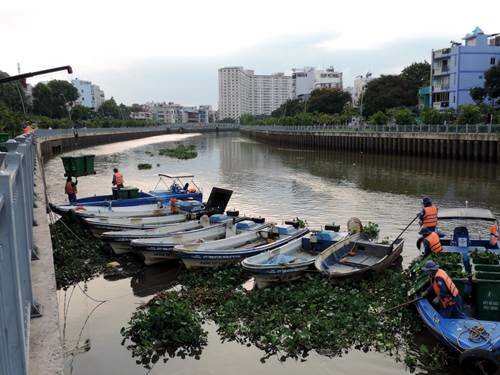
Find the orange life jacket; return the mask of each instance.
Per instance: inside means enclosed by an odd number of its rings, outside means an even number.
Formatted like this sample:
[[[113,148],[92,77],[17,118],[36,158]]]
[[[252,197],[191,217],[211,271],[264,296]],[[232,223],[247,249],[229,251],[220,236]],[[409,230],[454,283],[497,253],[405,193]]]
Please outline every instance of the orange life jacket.
[[[118,185],[122,185],[124,184],[124,180],[123,175],[119,172],[117,172],[114,174],[115,178],[115,184]]]
[[[424,216],[422,222],[422,226],[425,227],[436,227],[436,226],[438,222],[437,214],[438,216],[438,211],[437,207],[433,206],[428,206],[430,207],[424,207]]]
[[[498,237],[498,230],[497,225],[495,222],[490,228],[490,243],[492,246],[496,246],[497,245]]]
[[[434,276],[432,282],[432,287],[436,295],[439,296],[441,305],[445,308],[455,304],[453,297],[457,297],[459,294],[459,292],[452,280],[443,269],[439,269]],[[447,288],[449,293],[452,297],[449,297],[451,296],[440,297],[440,288],[437,282],[437,278],[441,278],[444,282]]]
[[[439,253],[443,250],[442,247],[439,236],[436,232],[431,232],[425,239],[428,241],[429,245],[430,248],[433,253]]]
[[[77,192],[77,188],[73,184],[71,181],[67,181],[65,187],[65,193],[68,194],[76,194]]]
[[[171,198],[170,201],[170,209],[172,214],[175,214],[177,212],[177,208],[176,203],[177,199],[175,198]]]
[[[30,133],[34,130],[33,129],[31,126],[27,126],[23,128],[23,133],[26,134]]]

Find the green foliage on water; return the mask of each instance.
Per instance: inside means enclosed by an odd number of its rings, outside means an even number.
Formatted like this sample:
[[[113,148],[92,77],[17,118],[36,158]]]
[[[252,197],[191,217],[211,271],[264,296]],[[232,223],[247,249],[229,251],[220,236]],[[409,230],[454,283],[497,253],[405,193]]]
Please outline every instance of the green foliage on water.
[[[175,293],[164,293],[158,295],[146,304],[140,307],[133,313],[127,328],[122,328],[121,333],[123,337],[122,345],[129,341],[127,347],[131,352],[137,363],[149,369],[161,358],[165,362],[170,358],[177,356],[184,358],[189,355],[198,359],[203,349],[207,344],[207,332],[202,329],[202,323],[200,315],[194,311],[190,300],[179,298]]]
[[[153,303],[166,299],[168,304],[178,303],[192,308],[192,313],[217,324],[217,331],[223,341],[234,341],[247,346],[255,345],[263,351],[262,362],[272,356],[277,356],[282,362],[289,358],[305,360],[311,351],[330,356],[340,356],[352,349],[381,352],[395,357],[396,361],[404,361],[411,368],[425,360],[413,343],[414,333],[422,328],[414,312],[406,307],[382,315],[380,311],[407,301],[406,292],[410,285],[405,274],[390,271],[350,284],[335,286],[330,284],[326,278],[318,274],[309,274],[301,281],[248,292],[240,287],[249,278],[239,266],[225,269],[196,272],[183,271],[179,276],[180,289],[155,298]],[[160,333],[150,332],[150,319],[158,320],[155,324],[186,326],[193,318],[190,314],[184,324],[171,319],[185,319],[182,314],[163,316],[142,308],[139,315],[134,315],[126,328],[122,330],[125,340],[143,333],[148,338],[146,348],[140,348],[142,340],[133,341],[132,355],[152,356],[150,341],[163,348],[172,345],[170,338]],[[206,335],[199,330],[201,341]],[[150,364],[149,360],[141,359],[141,363]],[[179,343],[180,348],[186,343]]]
[[[137,165],[137,168],[140,170],[148,170],[152,168],[152,165],[148,163],[141,163]]]
[[[196,145],[183,145],[181,144],[174,148],[164,148],[159,150],[159,155],[166,156],[179,159],[183,159],[183,160],[196,158],[197,156]]]
[[[70,286],[76,283],[89,280],[103,271],[106,263],[110,260],[109,253],[104,242],[95,238],[81,226],[70,222],[66,222],[61,219],[55,223],[50,225],[57,288],[67,289]]]
[[[363,228],[362,232],[367,234],[369,239],[374,240],[376,240],[377,239],[379,235],[380,229],[378,224],[374,222],[367,222],[369,223],[365,226]]]

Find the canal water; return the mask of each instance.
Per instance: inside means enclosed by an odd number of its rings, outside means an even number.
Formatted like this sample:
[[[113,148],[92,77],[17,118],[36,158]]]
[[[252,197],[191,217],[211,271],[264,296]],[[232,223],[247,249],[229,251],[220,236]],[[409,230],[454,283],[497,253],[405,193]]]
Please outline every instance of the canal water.
[[[112,168],[118,167],[124,175],[126,185],[139,187],[146,191],[153,189],[158,181],[158,173],[192,172],[207,198],[212,186],[227,188],[234,191],[229,207],[237,209],[243,214],[258,215],[279,223],[297,217],[305,219],[312,229],[335,222],[344,228],[348,219],[354,217],[378,223],[380,227],[380,237],[394,239],[420,209],[421,198],[429,194],[440,207],[469,205],[488,208],[500,216],[500,168],[494,164],[411,158],[395,156],[288,149],[259,143],[235,133],[167,135],[111,144],[74,152],[95,154],[96,175],[79,178],[79,197],[111,193]],[[175,286],[176,264],[164,264],[148,268],[145,272],[131,278],[109,281],[99,277],[82,286],[59,292],[59,304],[66,355],[66,373],[75,375],[106,374],[130,375],[147,373],[121,344],[120,328],[125,326],[136,307],[157,292]],[[263,354],[259,349],[234,343],[221,343],[214,327],[208,324],[209,342],[199,359],[171,359],[165,364],[158,362],[150,374],[273,374],[301,374],[305,372],[317,374],[408,374],[404,365],[383,354],[353,350],[339,359],[313,354],[304,362],[288,360],[284,363],[272,358],[263,364],[259,361]],[[55,158],[48,161],[45,169],[50,200],[56,203],[65,200],[62,160]],[[158,155],[158,149],[180,143],[197,145],[198,158],[183,161]],[[403,256],[405,266],[419,254],[415,246],[418,228],[416,224],[405,235],[406,240]],[[153,164],[152,170],[137,170],[139,163]],[[458,370],[454,367],[441,374],[456,374]],[[149,156],[147,150],[156,156]]]

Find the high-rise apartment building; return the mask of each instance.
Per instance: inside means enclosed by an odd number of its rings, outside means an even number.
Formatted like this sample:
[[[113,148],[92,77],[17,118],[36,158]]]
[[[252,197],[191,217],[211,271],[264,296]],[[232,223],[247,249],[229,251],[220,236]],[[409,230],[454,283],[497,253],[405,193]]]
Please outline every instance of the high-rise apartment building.
[[[464,44],[453,42],[450,47],[432,51],[432,57],[431,66],[432,70],[431,83],[431,102],[433,107],[437,109],[456,108],[461,105],[474,103],[468,91],[472,88],[484,86],[484,73],[492,66],[496,64],[500,64],[500,34],[487,35],[479,28],[477,28],[463,38]]]
[[[72,85],[76,88],[79,94],[79,97],[76,102],[81,105],[96,110],[98,110],[105,100],[104,90],[103,92],[99,86],[94,84],[90,81],[75,79],[71,80]]]
[[[343,86],[343,76],[342,72],[336,72],[332,66],[326,69],[318,69],[313,67],[297,68],[292,69],[292,89],[294,98],[307,98],[312,91],[316,89],[333,88],[342,90]]]
[[[219,70],[219,117],[221,120],[227,118],[238,120],[242,114],[263,115],[270,115],[272,111],[276,109],[292,96],[292,78],[282,73],[277,73],[270,75],[256,75],[253,70],[248,70],[241,67],[224,67]]]

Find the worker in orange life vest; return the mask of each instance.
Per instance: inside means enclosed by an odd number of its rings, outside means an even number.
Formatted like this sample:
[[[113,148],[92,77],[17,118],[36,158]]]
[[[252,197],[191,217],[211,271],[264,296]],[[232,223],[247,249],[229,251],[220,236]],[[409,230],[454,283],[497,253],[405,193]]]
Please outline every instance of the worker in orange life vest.
[[[423,257],[425,257],[432,253],[440,253],[443,249],[440,240],[439,234],[435,231],[431,231],[429,228],[423,227],[419,232],[423,237],[424,252]]]
[[[451,279],[444,270],[440,269],[438,264],[431,260],[427,261],[422,269],[425,272],[429,273],[430,279],[430,286],[421,296],[425,298],[430,295],[434,295],[433,303],[438,305],[438,310],[441,315],[446,318],[466,318],[466,315],[462,312],[463,304],[462,299],[457,288]]]
[[[114,185],[119,189],[124,187],[124,179],[122,173],[119,172],[117,168],[114,168],[113,170],[114,174],[113,175],[112,185]]]
[[[76,195],[77,193],[77,186],[78,182],[77,178],[74,183],[72,180],[72,176],[68,176],[66,181],[65,188],[65,192],[67,195],[70,203],[74,203],[77,199]]]
[[[498,228],[497,223],[494,223],[490,228],[490,240],[489,247],[493,249],[493,248],[496,249],[498,248]]]
[[[437,225],[438,221],[438,211],[437,207],[433,205],[431,197],[424,197],[422,202],[423,204],[423,208],[419,215],[420,225],[427,228],[432,231],[434,231]]]

